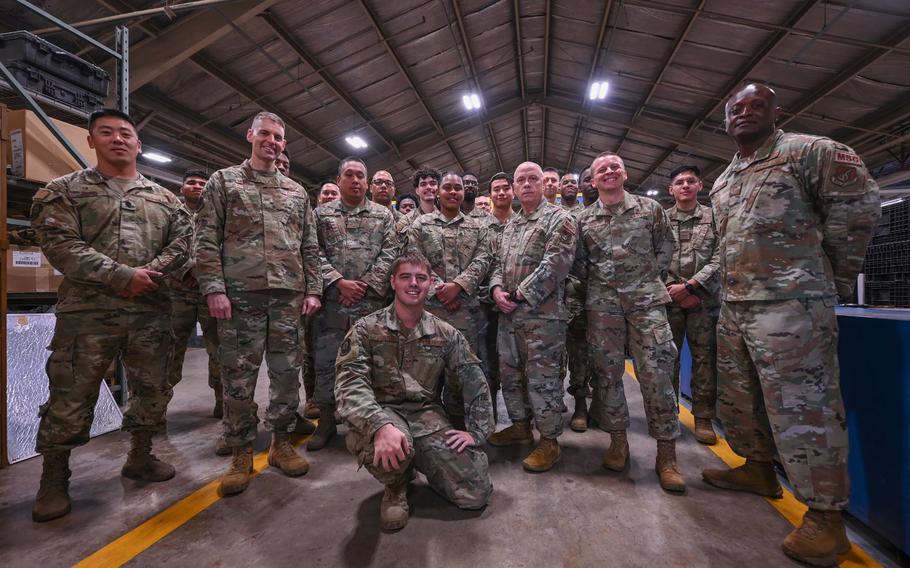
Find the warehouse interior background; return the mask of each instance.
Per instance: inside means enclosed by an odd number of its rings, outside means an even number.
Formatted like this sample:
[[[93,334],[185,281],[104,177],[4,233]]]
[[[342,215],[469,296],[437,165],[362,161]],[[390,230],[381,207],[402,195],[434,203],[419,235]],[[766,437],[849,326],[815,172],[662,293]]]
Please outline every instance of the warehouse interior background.
[[[187,168],[221,169],[250,157],[245,134],[253,115],[266,109],[285,120],[292,177],[311,189],[335,175],[339,158],[357,154],[370,170],[388,169],[400,194],[411,191],[411,176],[421,165],[476,174],[485,190],[490,176],[529,160],[564,171],[581,171],[602,150],[620,153],[630,176],[625,189],[673,205],[666,188],[670,171],[682,164],[696,164],[705,175],[702,202],[736,150],[723,125],[723,102],[747,80],[774,87],[782,108],[780,129],[831,137],[856,149],[880,185],[886,223],[908,223],[910,184],[910,1],[901,0],[316,0],[32,0],[32,4],[114,50],[117,25],[129,29],[128,99],[144,145],[139,171],[176,192]],[[603,439],[571,437],[566,461],[576,465],[556,478],[514,476],[509,485],[497,486],[501,501],[483,519],[455,518],[426,492],[418,498],[426,525],[409,527],[411,538],[425,542],[415,556],[362,527],[378,506],[377,488],[340,448],[307,476],[298,511],[281,511],[278,502],[299,486],[276,475],[257,505],[209,502],[198,510],[180,509],[184,525],[146,524],[189,495],[218,500],[205,491],[223,463],[209,452],[218,424],[191,417],[209,402],[191,400],[205,390],[184,385],[175,401],[180,417],[170,434],[178,470],[193,472],[169,487],[135,496],[116,474],[125,442],[108,435],[92,442],[117,459],[101,465],[83,457],[82,484],[92,483],[89,500],[104,504],[114,483],[117,500],[96,516],[73,514],[63,537],[33,528],[26,520],[39,466],[32,460],[0,469],[0,558],[7,565],[61,564],[112,565],[164,562],[236,565],[272,558],[274,565],[414,565],[596,565],[612,557],[617,565],[789,565],[773,540],[789,526],[787,511],[711,491],[694,486],[684,504],[642,487],[653,474],[644,453],[623,483],[624,497],[611,493],[611,479],[597,478],[589,500],[580,490],[597,468]],[[851,436],[851,475],[858,479],[857,523],[851,536],[869,555],[851,556],[844,566],[910,566],[909,364],[910,316],[858,316],[843,322],[841,340],[864,344],[855,357],[843,358],[845,399],[864,399],[851,418],[875,425]],[[910,233],[879,231],[867,256],[867,288],[857,302],[910,308]],[[111,73],[107,106],[117,106],[117,62],[109,51],[73,34],[15,0],[0,0],[0,33],[28,31]],[[634,534],[630,551],[595,529],[605,513],[615,523],[621,508],[634,510],[676,537]],[[8,226],[26,226],[32,194],[46,179],[10,176],[5,205]],[[9,289],[8,312],[54,304],[52,269],[24,289]],[[38,104],[66,128],[84,128],[88,111],[36,93]],[[718,458],[690,440],[679,455],[687,480]],[[132,556],[109,544],[138,526],[163,532]],[[552,529],[534,510],[567,509],[585,525]],[[491,537],[517,519],[523,535],[518,554]],[[312,522],[310,537],[285,549],[289,532],[265,530],[263,526],[300,526]],[[27,108],[20,95],[0,76],[0,103],[12,111]],[[561,539],[595,543],[577,554],[537,537],[550,531]],[[226,511],[233,506],[249,517],[218,534]],[[444,540],[454,521],[485,523]],[[187,366],[203,374],[204,354],[194,349]],[[497,450],[494,454],[513,470],[521,456]],[[650,445],[640,423],[632,451]],[[300,511],[315,512],[324,523],[299,520]],[[330,488],[338,503],[319,498],[319,488]],[[528,493],[540,499],[509,512]],[[641,409],[640,397],[628,386],[630,405]],[[854,467],[882,473],[859,478]],[[93,161],[84,140],[73,141]]]

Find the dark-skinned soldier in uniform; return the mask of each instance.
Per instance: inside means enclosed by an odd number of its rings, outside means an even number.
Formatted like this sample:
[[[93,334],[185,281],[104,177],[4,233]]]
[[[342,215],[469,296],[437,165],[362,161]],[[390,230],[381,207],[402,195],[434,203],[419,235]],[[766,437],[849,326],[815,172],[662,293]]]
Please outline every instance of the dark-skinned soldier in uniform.
[[[325,307],[316,317],[316,336],[314,358],[316,381],[315,401],[320,411],[319,425],[307,444],[309,450],[321,450],[337,432],[335,421],[335,363],[339,345],[352,324],[358,319],[386,305],[390,268],[399,251],[399,240],[395,230],[395,221],[389,209],[365,198],[368,184],[366,164],[358,158],[353,157],[340,160],[337,181],[341,196],[339,200],[324,204],[317,208],[316,215],[324,288]]]
[[[629,448],[626,434],[630,421],[623,383],[626,343],[633,358],[643,399],[649,434],[658,441],[655,469],[663,489],[673,492],[685,492],[685,483],[676,463],[675,440],[679,435],[678,410],[672,384],[673,363],[677,354],[665,307],[671,300],[664,284],[673,250],[674,240],[668,217],[660,204],[649,198],[629,194],[624,188],[627,175],[622,159],[613,152],[604,152],[592,162],[593,182],[599,192],[599,199],[580,213],[578,250],[573,272],[585,287],[590,362],[594,376],[594,399],[591,412],[599,425],[611,434],[611,444],[603,459],[604,468],[614,471],[622,471],[629,461]]]
[[[304,350],[302,315],[311,315],[320,309],[322,288],[315,222],[305,189],[279,172],[275,162],[286,144],[284,123],[276,114],[261,112],[255,116],[247,133],[252,156],[241,164],[214,172],[206,185],[203,206],[197,215],[196,275],[212,316],[218,320],[219,351],[224,389],[224,438],[233,455],[231,466],[221,479],[221,493],[228,495],[242,492],[248,487],[252,470],[252,447],[259,419],[254,394],[259,370],[265,353],[269,379],[269,403],[264,420],[272,435],[267,463],[291,477],[306,474],[310,466],[288,441],[298,421],[299,381]]]
[[[393,304],[358,320],[343,340],[338,352],[335,388],[338,412],[349,427],[347,447],[377,480],[385,485],[380,512],[380,528],[388,531],[402,529],[408,521],[407,489],[414,469],[424,474],[430,487],[444,498],[462,509],[481,509],[487,505],[493,490],[486,455],[479,447],[494,428],[493,409],[488,388],[479,363],[463,335],[450,325],[423,309],[431,283],[431,270],[428,262],[419,255],[410,254],[395,259],[391,271],[391,284],[395,297]],[[449,421],[437,398],[444,378],[451,390],[461,393],[466,427],[456,428]]]
[[[719,241],[711,207],[698,204],[697,196],[703,186],[699,167],[691,165],[682,165],[671,171],[669,191],[677,203],[667,211],[675,237],[675,246],[666,284],[673,303],[667,305],[668,317],[677,349],[681,354],[684,338],[688,343],[692,358],[691,377],[692,408],[695,424],[694,435],[699,442],[711,445],[717,441],[712,422],[716,415],[716,328],[719,309],[719,282],[717,276],[719,264]],[[673,384],[678,399],[680,391],[680,354],[675,361]]]
[[[498,344],[503,395],[512,425],[490,437],[491,445],[502,446],[532,442],[531,418],[541,435],[538,445],[522,462],[527,471],[540,472],[549,470],[561,458],[557,438],[561,435],[564,388],[560,368],[559,354],[564,350],[567,314],[564,302],[565,282],[574,258],[577,221],[566,210],[544,199],[544,172],[534,162],[524,162],[515,171],[513,187],[523,208],[504,228],[490,281],[491,294],[500,310]]]
[[[121,475],[155,483],[173,478],[176,469],[151,455],[152,437],[164,419],[168,397],[168,374],[173,346],[169,299],[158,283],[163,276],[179,277],[190,257],[193,230],[189,214],[173,193],[140,175],[135,164],[141,145],[135,124],[127,114],[107,108],[90,115],[88,144],[96,151],[97,165],[54,180],[34,194],[31,221],[45,257],[65,277],[58,290],[56,326],[46,367],[49,383],[49,399],[41,406],[36,451],[44,457],[41,484],[32,510],[33,521],[44,522],[66,515],[71,507],[68,491],[70,474],[69,459],[71,450],[88,442],[101,380],[119,352],[130,378],[129,406],[123,417],[123,429],[131,433],[131,448]]]
[[[859,156],[851,148],[827,138],[784,132],[774,126],[780,111],[774,91],[761,84],[749,84],[735,92],[725,105],[727,131],[737,144],[738,152],[710,191],[720,237],[722,304],[718,329],[718,413],[732,449],[747,459],[743,467],[703,471],[705,481],[719,487],[773,497],[782,495],[771,461],[778,455],[797,496],[809,506],[800,526],[784,538],[783,552],[796,559],[816,566],[833,566],[850,547],[841,513],[848,503],[847,423],[839,385],[837,323],[834,308],[837,298],[850,299],[871,233],[880,215],[879,190]]]
[[[566,363],[569,373],[569,385],[567,391],[575,399],[575,406],[570,421],[570,427],[573,431],[582,432],[587,430],[589,421],[587,399],[591,397],[590,382],[590,371],[587,338],[587,313],[585,309],[585,289],[581,282],[574,276],[570,274],[566,284],[566,305],[569,315],[566,334]],[[577,220],[587,203],[583,205],[576,203],[579,190],[585,195],[591,193],[591,181],[590,168],[585,168],[577,178],[581,183],[580,188],[575,182],[575,174],[567,174],[562,178],[563,204]],[[570,196],[569,200],[564,199],[566,195]]]

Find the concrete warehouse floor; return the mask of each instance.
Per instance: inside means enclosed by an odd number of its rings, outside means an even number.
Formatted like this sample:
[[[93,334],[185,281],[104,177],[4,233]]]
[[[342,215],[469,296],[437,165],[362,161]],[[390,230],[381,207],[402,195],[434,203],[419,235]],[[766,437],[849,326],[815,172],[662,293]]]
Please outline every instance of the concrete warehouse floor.
[[[678,444],[679,463],[690,487],[684,497],[663,493],[653,472],[656,445],[647,435],[638,385],[627,375],[627,394],[633,419],[630,437],[632,464],[624,474],[609,473],[599,465],[610,436],[597,429],[581,434],[567,430],[561,440],[563,459],[550,473],[528,474],[519,465],[529,448],[488,449],[495,490],[492,503],[484,512],[461,512],[431,492],[421,477],[410,493],[412,514],[408,527],[396,534],[383,534],[377,528],[382,487],[365,470],[359,471],[339,436],[327,449],[307,455],[312,469],[302,478],[292,479],[267,466],[243,495],[218,499],[213,484],[230,460],[214,456],[213,445],[221,424],[210,416],[213,397],[205,382],[205,352],[191,348],[169,415],[169,430],[156,441],[156,454],[177,467],[176,479],[155,485],[123,479],[119,474],[128,446],[128,435],[118,432],[101,436],[73,453],[71,489],[73,513],[51,523],[33,524],[29,515],[40,475],[40,459],[32,459],[0,471],[0,566],[69,566],[102,549],[112,556],[95,556],[83,565],[112,566],[128,560],[133,566],[352,566],[444,567],[513,566],[796,566],[778,548],[781,540],[791,528],[790,523],[761,497],[709,488],[699,479],[702,467],[719,467],[723,462],[685,430]],[[266,401],[267,381],[263,368],[257,390],[257,401]],[[255,452],[267,450],[268,433],[260,432]],[[132,530],[154,517],[141,531]]]

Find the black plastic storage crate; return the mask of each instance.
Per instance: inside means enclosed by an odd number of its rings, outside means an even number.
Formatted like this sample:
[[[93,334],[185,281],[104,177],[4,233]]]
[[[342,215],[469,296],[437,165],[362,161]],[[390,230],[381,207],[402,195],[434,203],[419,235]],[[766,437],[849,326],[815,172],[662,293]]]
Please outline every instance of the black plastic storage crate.
[[[910,308],[910,281],[906,280],[897,280],[893,281],[867,281],[865,285],[866,304],[874,306],[885,306],[906,308]]]
[[[903,241],[910,240],[910,198],[906,198],[899,202],[890,204],[882,208],[882,215],[873,235],[870,245],[876,245],[896,241]]]
[[[102,99],[107,97],[111,78],[107,71],[76,56],[45,40],[27,31],[16,31],[0,34],[0,61],[9,66],[13,64],[24,65],[49,75],[53,78],[64,81]]]
[[[37,68],[21,63],[8,63],[7,67],[20,84],[28,91],[39,93],[52,99],[86,113],[90,113],[96,109],[104,106],[104,97],[86,90],[61,79],[55,77]]]

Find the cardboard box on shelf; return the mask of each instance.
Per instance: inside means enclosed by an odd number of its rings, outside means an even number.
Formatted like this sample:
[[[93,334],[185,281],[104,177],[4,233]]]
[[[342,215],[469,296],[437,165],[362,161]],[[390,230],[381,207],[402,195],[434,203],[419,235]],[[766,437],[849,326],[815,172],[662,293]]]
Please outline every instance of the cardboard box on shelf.
[[[7,273],[7,292],[56,292],[63,279],[62,274],[52,267],[38,247],[26,247],[14,245],[10,245],[7,255],[6,265]]]
[[[17,110],[6,113],[9,124],[10,145],[7,158],[12,167],[12,175],[18,177],[37,182],[44,183],[82,168],[33,112],[29,110]],[[86,129],[75,125],[52,119],[57,127],[69,141],[90,164],[94,162],[94,151],[88,146]]]

